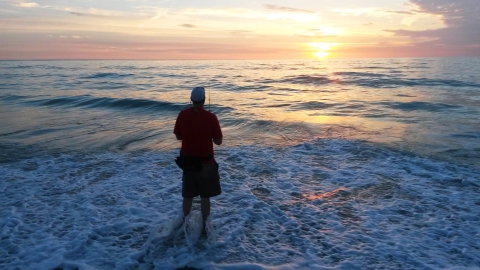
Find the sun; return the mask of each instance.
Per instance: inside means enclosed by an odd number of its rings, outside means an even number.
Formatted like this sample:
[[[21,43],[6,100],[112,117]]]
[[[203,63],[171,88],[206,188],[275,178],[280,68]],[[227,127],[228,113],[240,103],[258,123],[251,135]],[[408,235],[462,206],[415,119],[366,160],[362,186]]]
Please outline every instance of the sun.
[[[316,53],[313,55],[319,58],[326,58],[329,54],[329,53],[324,51],[320,51]]]
[[[337,45],[336,43],[331,43],[317,42],[315,43],[309,43],[307,44],[315,50],[314,55],[315,57],[320,58],[327,58],[330,54],[331,48]]]

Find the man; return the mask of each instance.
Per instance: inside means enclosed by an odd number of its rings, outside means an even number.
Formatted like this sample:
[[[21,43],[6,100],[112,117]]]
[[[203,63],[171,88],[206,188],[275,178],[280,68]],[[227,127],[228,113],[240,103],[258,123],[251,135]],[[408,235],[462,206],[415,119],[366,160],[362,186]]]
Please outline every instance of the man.
[[[213,156],[213,144],[222,145],[222,132],[216,115],[204,109],[205,97],[205,89],[202,87],[195,87],[191,93],[192,107],[181,111],[177,118],[174,129],[177,140],[182,140],[181,155],[184,159],[197,161],[201,166],[199,171],[190,171],[184,170],[182,180],[183,213],[185,217],[189,214],[192,206],[193,197],[200,195],[201,199],[201,211],[203,219],[203,227],[205,231],[205,223],[210,213],[210,198],[221,194],[221,190],[218,169],[218,165]]]

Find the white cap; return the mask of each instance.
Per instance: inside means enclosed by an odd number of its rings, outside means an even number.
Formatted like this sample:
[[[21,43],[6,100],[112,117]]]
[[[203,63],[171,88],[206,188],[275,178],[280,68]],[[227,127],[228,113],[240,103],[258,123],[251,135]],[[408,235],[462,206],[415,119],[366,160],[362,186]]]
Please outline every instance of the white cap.
[[[201,101],[205,99],[205,89],[202,87],[194,87],[191,93],[191,99],[193,102],[197,102]]]

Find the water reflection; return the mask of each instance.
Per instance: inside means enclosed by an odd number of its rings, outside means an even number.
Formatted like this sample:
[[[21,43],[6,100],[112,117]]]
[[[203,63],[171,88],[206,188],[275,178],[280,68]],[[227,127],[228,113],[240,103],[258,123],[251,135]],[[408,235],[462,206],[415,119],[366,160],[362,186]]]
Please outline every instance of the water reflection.
[[[339,197],[343,197],[351,194],[347,191],[348,189],[344,187],[340,187],[333,190],[333,191],[322,193],[312,194],[304,196],[307,198],[307,199],[312,201],[317,200],[328,200],[332,198]]]

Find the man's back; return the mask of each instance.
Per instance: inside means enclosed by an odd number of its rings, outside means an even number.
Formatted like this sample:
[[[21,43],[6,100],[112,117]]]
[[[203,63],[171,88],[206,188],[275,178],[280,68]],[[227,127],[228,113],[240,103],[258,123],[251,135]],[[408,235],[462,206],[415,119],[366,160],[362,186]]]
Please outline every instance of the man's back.
[[[183,155],[191,157],[207,157],[213,155],[213,144],[212,140],[222,138],[222,134],[218,120],[216,115],[201,108],[191,108],[181,111],[178,115],[174,130],[174,133],[182,138],[182,149],[181,151]]]

